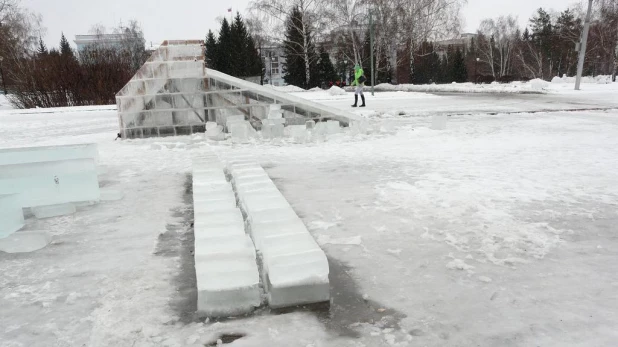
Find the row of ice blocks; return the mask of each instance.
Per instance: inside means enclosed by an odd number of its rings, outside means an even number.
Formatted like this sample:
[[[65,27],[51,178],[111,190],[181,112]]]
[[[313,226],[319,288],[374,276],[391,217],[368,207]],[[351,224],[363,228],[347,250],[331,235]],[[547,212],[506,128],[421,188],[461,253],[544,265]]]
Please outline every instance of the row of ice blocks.
[[[259,273],[256,261],[256,252],[251,238],[246,234],[243,216],[237,206],[236,198],[231,185],[227,180],[220,162],[214,154],[209,153],[193,161],[193,193],[195,217],[195,261],[198,295],[198,312],[209,317],[218,317],[231,316],[249,313],[261,304],[261,298],[259,284]]]
[[[325,254],[317,244],[303,223],[260,165],[250,160],[232,159],[227,163],[226,170],[230,176],[238,197],[239,205],[246,218],[246,223],[262,261],[262,279],[267,295],[269,305],[273,308],[278,308],[303,304],[330,301],[329,277],[329,265]]]

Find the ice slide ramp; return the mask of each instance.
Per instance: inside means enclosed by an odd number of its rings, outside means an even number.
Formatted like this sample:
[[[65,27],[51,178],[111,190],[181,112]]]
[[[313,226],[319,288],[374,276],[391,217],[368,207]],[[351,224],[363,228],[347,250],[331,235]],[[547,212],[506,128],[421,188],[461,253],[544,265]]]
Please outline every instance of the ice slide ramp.
[[[205,132],[207,122],[215,122],[232,115],[242,115],[254,124],[258,124],[267,117],[271,105],[276,104],[281,106],[283,117],[289,120],[288,124],[304,124],[304,120],[337,120],[344,126],[361,120],[352,113],[320,104],[231,76],[205,67],[203,49],[203,41],[191,40],[187,41],[165,41],[115,97],[118,108],[120,133],[124,139],[186,135]]]

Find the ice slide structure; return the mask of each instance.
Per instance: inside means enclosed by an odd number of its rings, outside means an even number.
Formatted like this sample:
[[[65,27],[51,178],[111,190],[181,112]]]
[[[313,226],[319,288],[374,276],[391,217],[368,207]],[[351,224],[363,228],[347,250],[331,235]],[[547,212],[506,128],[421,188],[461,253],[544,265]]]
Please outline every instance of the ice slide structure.
[[[165,41],[115,97],[118,108],[120,133],[124,139],[186,135],[206,132],[206,122],[215,122],[224,127],[227,117],[241,115],[257,128],[261,125],[261,120],[266,119],[272,105],[280,106],[287,124],[303,124],[309,120],[334,120],[345,126],[359,120],[355,115],[349,112],[332,108],[228,75],[205,67],[203,48],[203,41],[191,40],[187,41]]]

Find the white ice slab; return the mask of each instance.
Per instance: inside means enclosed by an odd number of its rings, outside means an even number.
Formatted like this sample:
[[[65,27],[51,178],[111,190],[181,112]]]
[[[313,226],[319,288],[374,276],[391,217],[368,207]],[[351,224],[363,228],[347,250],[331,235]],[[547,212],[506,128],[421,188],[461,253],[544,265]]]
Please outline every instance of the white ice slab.
[[[226,171],[231,174],[233,175],[238,172],[241,172],[247,170],[256,170],[260,169],[264,170],[262,168],[256,161],[252,160],[245,160],[243,161],[236,161],[232,163],[229,163],[226,167]]]
[[[258,200],[264,199],[279,198],[284,199],[280,192],[274,187],[272,189],[257,191],[251,191],[245,192],[240,196],[238,205],[243,211],[243,212],[247,213],[247,200],[254,198]],[[255,208],[254,207],[255,212],[263,209]]]
[[[218,200],[213,200],[209,201],[198,201],[194,203],[194,209],[201,214],[204,212],[211,213],[220,213],[218,212],[224,213],[233,211],[237,208],[235,200],[224,200],[226,201]]]
[[[271,138],[275,139],[284,137],[284,125],[282,124],[274,124],[271,130]]]
[[[340,123],[339,121],[331,120],[330,120],[326,122],[326,128],[328,135],[330,135],[337,134],[341,132]]]
[[[268,304],[273,308],[277,308],[330,301],[329,268],[328,261],[323,251],[316,249],[307,252],[282,255],[270,258],[267,262],[268,272],[264,280],[264,285],[268,294]]]
[[[195,228],[198,229],[202,227],[207,226],[223,225],[235,223],[244,223],[243,217],[239,209],[235,209],[228,212],[224,212],[208,213],[199,211],[195,211]]]
[[[250,192],[264,192],[264,194],[272,192],[279,192],[276,186],[271,182],[267,183],[261,182],[255,182],[246,184],[236,187],[238,195],[242,198],[243,195]]]
[[[236,197],[232,191],[228,191],[226,192],[220,192],[216,194],[213,194],[209,192],[203,193],[198,193],[194,192],[193,197],[194,204],[201,202],[206,202],[215,201],[219,202],[223,204],[229,204],[227,203],[234,204],[236,201]]]
[[[50,205],[69,202],[97,201],[101,198],[98,183],[98,175],[94,159],[77,159],[62,161],[27,163],[21,164],[0,166],[0,194],[19,194],[20,203],[22,207],[29,207],[41,205]]]
[[[196,191],[210,192],[213,193],[220,192],[224,192],[228,191],[232,189],[230,183],[225,180],[211,181],[213,182],[205,181],[199,181],[193,180],[193,190]]]
[[[260,184],[260,183],[265,184],[271,184],[272,182],[268,176],[264,174],[263,174],[258,175],[241,177],[236,177],[234,180],[234,186],[238,189],[242,187],[247,185]]]
[[[195,243],[195,258],[198,295],[198,313],[210,316],[228,316],[248,313],[260,305],[259,274],[255,258],[256,257],[252,242],[248,236],[232,234],[218,237],[197,237]]]
[[[31,207],[32,212],[38,220],[39,219],[50,218],[60,216],[74,214],[76,211],[76,205],[69,203],[64,203],[66,204],[61,204]]]
[[[8,253],[25,253],[39,250],[47,246],[52,240],[51,234],[45,231],[19,231],[4,238],[0,238],[0,251]]]
[[[17,195],[0,195],[0,239],[6,237],[22,228],[24,225],[23,211],[19,199]]]
[[[195,239],[204,239],[221,237],[230,236],[245,236],[245,227],[244,223],[229,223],[231,224],[220,225],[206,226],[202,226],[199,230],[195,228]]]
[[[0,149],[0,194],[19,194],[20,206],[25,207],[59,204],[69,202],[98,201],[100,197],[96,165],[97,157],[97,147],[93,144],[79,145]]]
[[[250,215],[254,215],[263,211],[269,210],[284,209],[291,209],[291,207],[286,199],[280,194],[278,195],[274,194],[270,194],[267,196],[259,196],[243,197],[242,201],[242,205],[246,213]]]
[[[244,234],[242,235],[225,235],[220,237],[202,238],[195,239],[195,257],[196,263],[203,260],[224,259],[228,258],[233,259],[246,258],[255,260],[256,256],[254,246],[249,236]]]
[[[46,162],[62,161],[80,159],[89,159],[98,160],[97,144],[79,144],[77,145],[51,146],[37,147],[30,147],[12,148],[0,149],[0,166],[6,165],[27,164]]]
[[[308,233],[308,232],[303,222],[299,218],[295,220],[265,223],[253,224],[250,229],[250,232],[257,250],[261,251],[265,244],[269,244],[271,238],[284,235]]]
[[[255,260],[241,259],[239,260],[213,260],[196,264],[197,294],[198,298],[197,303],[198,314],[210,317],[225,317],[248,314],[261,304],[261,299],[259,285],[259,273]]]
[[[288,207],[288,208],[271,209],[269,210],[259,211],[253,214],[249,214],[247,219],[250,225],[262,223],[273,222],[278,222],[289,221],[297,219],[298,217],[292,209]]]

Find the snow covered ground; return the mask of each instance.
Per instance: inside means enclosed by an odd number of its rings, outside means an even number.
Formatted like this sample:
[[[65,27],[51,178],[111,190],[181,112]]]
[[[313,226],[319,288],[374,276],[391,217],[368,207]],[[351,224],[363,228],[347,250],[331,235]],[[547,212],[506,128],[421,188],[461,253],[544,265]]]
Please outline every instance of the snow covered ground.
[[[333,302],[329,312],[318,309],[286,312],[260,311],[250,317],[213,323],[194,320],[195,284],[191,274],[191,239],[190,158],[209,143],[201,136],[124,141],[114,141],[118,121],[113,107],[27,111],[0,111],[0,147],[95,142],[99,144],[102,188],[124,191],[124,200],[79,208],[76,215],[42,220],[27,219],[27,230],[48,230],[55,236],[51,246],[30,254],[0,254],[0,346],[204,346],[233,340],[230,334],[246,335],[228,344],[232,346],[614,346],[618,338],[618,276],[616,227],[618,223],[618,113],[612,84],[595,93],[571,95],[482,96],[383,92],[368,100],[368,109],[354,111],[366,117],[373,132],[367,135],[344,134],[309,144],[257,140],[249,144],[211,144],[218,153],[252,154],[261,163],[330,257]],[[336,107],[348,107],[353,94],[334,96],[326,92],[303,92],[314,100]],[[431,114],[452,112],[446,131],[430,131]],[[544,111],[554,112],[504,114],[500,112]],[[570,109],[596,109],[576,112],[558,111]]]

